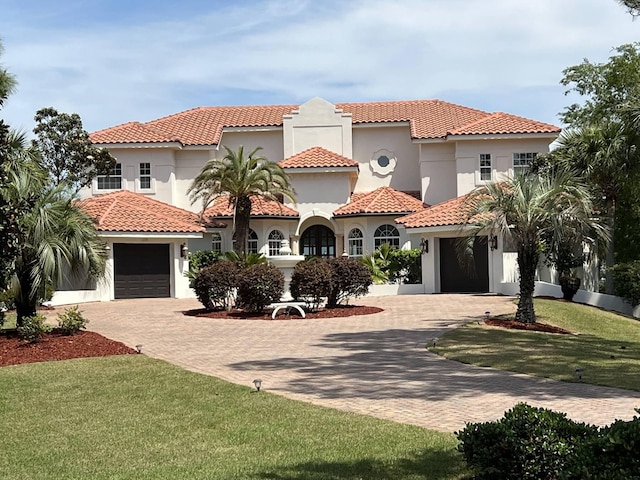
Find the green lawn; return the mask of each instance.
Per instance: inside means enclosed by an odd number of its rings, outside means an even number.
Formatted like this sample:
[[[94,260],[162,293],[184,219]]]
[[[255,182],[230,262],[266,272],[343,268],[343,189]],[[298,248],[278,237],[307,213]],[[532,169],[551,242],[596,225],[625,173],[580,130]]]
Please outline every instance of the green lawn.
[[[0,431],[3,437],[0,461],[0,479],[247,479],[458,479],[466,473],[461,456],[454,449],[457,442],[453,435],[305,404],[180,369],[167,363],[140,355],[131,355],[14,366],[0,368]]]
[[[527,332],[489,327],[483,325],[471,324],[447,333],[440,338],[436,348],[428,348],[447,358],[466,363],[568,381],[578,381],[575,372],[576,368],[583,368],[582,382],[636,390],[640,390],[640,321],[587,306],[550,300],[535,299],[535,307],[539,322],[551,324],[572,331],[576,335],[563,335]]]

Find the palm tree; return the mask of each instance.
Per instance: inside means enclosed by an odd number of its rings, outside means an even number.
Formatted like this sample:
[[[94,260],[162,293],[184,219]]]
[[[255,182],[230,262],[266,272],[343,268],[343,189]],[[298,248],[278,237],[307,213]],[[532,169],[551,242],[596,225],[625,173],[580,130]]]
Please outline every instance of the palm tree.
[[[493,182],[472,192],[466,199],[467,216],[464,223],[471,225],[470,238],[482,234],[497,235],[516,246],[520,279],[519,282],[520,294],[515,320],[525,323],[535,323],[536,319],[533,303],[535,276],[543,246],[544,239],[549,238],[560,239],[565,232],[581,231],[582,235],[581,241],[594,248],[599,240],[607,242],[608,230],[593,217],[593,207],[590,190],[584,182],[571,171],[561,170],[541,175],[530,174],[518,175],[504,182]]]
[[[18,252],[14,260],[12,286],[14,290],[17,313],[17,326],[22,325],[24,318],[35,314],[39,296],[48,282],[58,285],[67,274],[87,274],[97,278],[104,274],[107,256],[106,245],[99,237],[92,219],[80,209],[63,185],[52,187],[47,185],[47,172],[39,165],[36,151],[27,145],[25,135],[12,133],[10,156],[11,171],[9,186],[1,193],[5,197],[26,207],[26,211],[19,219],[19,237]]]
[[[235,243],[234,250],[244,257],[248,249],[248,234],[252,203],[252,197],[260,197],[277,201],[280,194],[295,202],[294,192],[285,173],[279,165],[271,162],[265,157],[258,154],[262,147],[255,148],[246,156],[242,145],[235,151],[223,145],[226,155],[221,159],[213,159],[207,162],[188,190],[192,204],[198,200],[202,201],[202,212],[219,196],[228,194],[230,203],[234,208],[233,232]]]
[[[613,286],[610,270],[615,262],[614,254],[616,206],[623,185],[639,162],[637,145],[640,141],[636,128],[630,128],[626,123],[614,121],[603,121],[596,125],[565,131],[558,140],[558,148],[551,154],[560,164],[562,168],[571,168],[585,176],[589,183],[595,187],[597,198],[602,198],[609,228],[612,233],[612,238],[605,260],[607,268],[605,288],[608,294],[613,292]]]

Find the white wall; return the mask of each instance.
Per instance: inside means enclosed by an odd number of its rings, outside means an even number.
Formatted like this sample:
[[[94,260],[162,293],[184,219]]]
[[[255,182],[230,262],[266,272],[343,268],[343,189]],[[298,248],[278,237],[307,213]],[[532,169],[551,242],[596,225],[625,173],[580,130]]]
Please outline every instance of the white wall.
[[[456,177],[455,144],[451,143],[425,143],[420,145],[420,173],[422,198],[425,203],[433,205],[447,200],[456,197]]]
[[[483,183],[479,177],[479,154],[491,154],[493,180],[499,180],[507,175],[513,175],[513,153],[522,153],[535,152],[540,154],[548,152],[550,139],[532,139],[494,140],[466,140],[456,142],[455,157],[457,177],[456,181],[457,189],[456,196],[464,195]]]
[[[390,125],[379,127],[353,127],[353,159],[359,162],[359,175],[354,192],[368,192],[383,186],[388,186],[401,191],[420,191],[421,187],[420,179],[419,146],[411,141],[409,124],[397,126]],[[393,172],[385,176],[378,174],[372,169],[371,162],[375,153],[381,150],[387,150],[395,155],[397,163]]]

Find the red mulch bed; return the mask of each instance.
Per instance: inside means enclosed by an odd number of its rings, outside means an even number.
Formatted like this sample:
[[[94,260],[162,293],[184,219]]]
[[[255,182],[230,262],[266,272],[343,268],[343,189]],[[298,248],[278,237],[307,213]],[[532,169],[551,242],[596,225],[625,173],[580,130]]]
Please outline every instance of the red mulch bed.
[[[527,324],[511,319],[489,319],[484,321],[485,326],[486,325],[503,328],[523,330],[541,332],[559,334],[571,334],[573,333],[559,327],[537,322],[533,324]]]
[[[346,305],[335,308],[325,308],[315,312],[306,312],[305,319],[316,319],[367,315],[381,312],[384,310],[378,307],[366,306]],[[240,310],[222,311],[224,310],[208,311],[205,309],[193,309],[195,310],[184,311],[183,314],[189,316],[242,320],[261,320],[272,321],[271,312],[260,314],[250,313]],[[299,314],[296,309],[281,309],[274,320],[304,320]]]
[[[53,332],[45,335],[39,343],[30,344],[19,338],[15,332],[10,332],[0,335],[0,366],[4,366],[40,362],[78,358],[95,357],[138,353],[133,349],[128,347],[122,343],[108,339],[94,332],[83,331],[71,336],[63,335],[55,330]]]

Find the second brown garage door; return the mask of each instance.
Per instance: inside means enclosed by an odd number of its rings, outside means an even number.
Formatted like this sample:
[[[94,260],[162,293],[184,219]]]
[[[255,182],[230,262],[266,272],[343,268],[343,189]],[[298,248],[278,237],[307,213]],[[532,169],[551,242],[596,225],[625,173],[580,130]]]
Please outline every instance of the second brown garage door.
[[[115,299],[136,298],[158,298],[170,296],[170,244],[125,244],[114,244],[114,273]]]

